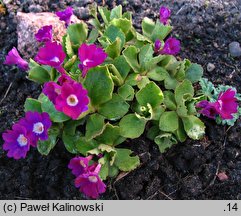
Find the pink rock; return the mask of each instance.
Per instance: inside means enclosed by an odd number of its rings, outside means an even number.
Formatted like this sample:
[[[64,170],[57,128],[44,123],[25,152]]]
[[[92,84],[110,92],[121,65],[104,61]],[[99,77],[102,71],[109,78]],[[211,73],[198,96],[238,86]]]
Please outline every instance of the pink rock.
[[[221,172],[217,174],[218,179],[221,181],[225,181],[229,179],[229,178],[226,174],[225,172]]]
[[[40,28],[46,25],[52,25],[53,27],[53,34],[54,40],[61,42],[62,42],[62,37],[65,35],[66,31],[65,25],[63,21],[60,21],[58,17],[53,13],[48,12],[38,13],[26,13],[18,12],[17,15],[17,23],[18,45],[18,49],[21,54],[24,58],[33,58],[36,54],[38,49],[41,44],[42,43],[37,42],[34,35]],[[70,20],[75,23],[80,21],[77,17],[73,15]]]

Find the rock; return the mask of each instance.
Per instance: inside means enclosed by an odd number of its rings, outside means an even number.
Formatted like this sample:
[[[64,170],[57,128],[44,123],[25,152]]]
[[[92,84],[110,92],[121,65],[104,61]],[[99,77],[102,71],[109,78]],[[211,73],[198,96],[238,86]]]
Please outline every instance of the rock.
[[[53,32],[54,40],[57,41],[62,42],[62,37],[65,35],[66,31],[65,25],[63,21],[60,21],[58,17],[53,13],[46,12],[40,13],[26,13],[18,12],[17,15],[17,23],[18,45],[18,49],[22,56],[27,59],[29,58],[33,58],[36,54],[38,49],[41,44],[37,42],[34,35],[40,28],[46,25],[52,25],[53,27]],[[73,15],[71,19],[75,23],[80,21],[77,17]]]
[[[215,68],[215,65],[211,63],[208,63],[207,66],[207,70],[208,72],[212,72]]]
[[[241,50],[240,43],[235,41],[233,43],[232,41],[229,45],[229,49],[230,55],[234,57],[238,57],[241,56]]]

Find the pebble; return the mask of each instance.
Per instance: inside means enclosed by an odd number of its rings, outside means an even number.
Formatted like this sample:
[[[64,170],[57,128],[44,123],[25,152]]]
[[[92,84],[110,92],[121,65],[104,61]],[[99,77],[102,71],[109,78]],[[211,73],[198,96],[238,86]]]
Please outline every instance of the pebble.
[[[240,43],[235,41],[233,43],[232,41],[229,45],[229,51],[231,56],[234,57],[240,57],[241,55],[241,50]]]
[[[215,65],[211,63],[208,63],[207,66],[207,70],[208,72],[212,72],[215,68]]]

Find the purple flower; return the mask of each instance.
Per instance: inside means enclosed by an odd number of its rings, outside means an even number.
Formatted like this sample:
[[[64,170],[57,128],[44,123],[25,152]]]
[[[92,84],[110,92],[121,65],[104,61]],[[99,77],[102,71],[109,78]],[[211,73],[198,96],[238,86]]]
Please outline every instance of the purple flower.
[[[73,175],[75,175],[77,177],[82,174],[93,168],[93,166],[89,166],[89,162],[92,158],[91,154],[90,156],[86,157],[76,157],[71,159],[69,163],[68,168],[72,170]],[[94,167],[96,167],[95,165]]]
[[[49,114],[45,112],[41,113],[29,111],[25,113],[25,118],[21,119],[20,122],[28,131],[29,132],[29,136],[33,142],[32,143],[33,147],[36,147],[37,142],[39,139],[42,140],[47,140],[48,138],[48,130],[51,126],[52,125]]]
[[[9,65],[16,65],[21,69],[25,71],[29,69],[28,62],[21,58],[16,48],[14,47],[13,46],[12,50],[9,51],[5,61],[4,64]]]
[[[82,44],[80,48],[78,50],[78,55],[80,59],[81,63],[79,66],[79,67],[82,71],[82,77],[85,77],[86,74],[89,69],[97,66],[103,63],[107,57],[107,54],[104,52],[102,48],[98,48],[95,44],[88,45],[86,44]]]
[[[35,35],[36,40],[39,42],[45,42],[52,41],[53,37],[52,32],[52,25],[48,25],[50,26],[44,26],[38,30],[38,31]]]
[[[83,112],[87,111],[88,107],[89,99],[87,95],[87,90],[83,88],[81,84],[76,82],[71,83],[67,82],[65,82],[62,87],[61,90],[61,94],[58,95],[55,101],[55,108],[59,111],[64,113],[68,116],[69,116],[73,119],[77,119],[80,115]]]
[[[25,158],[28,151],[29,151],[31,143],[32,142],[28,132],[26,128],[22,125],[18,123],[14,125],[13,124],[12,130],[8,130],[7,132],[2,135],[4,141],[3,148],[4,150],[8,151],[7,155],[8,157],[12,157],[15,159]]]
[[[71,17],[73,14],[73,9],[70,7],[69,7],[63,11],[56,12],[56,14],[59,18],[60,20],[65,22],[65,26],[67,27],[70,23],[71,21]]]
[[[55,104],[55,101],[57,97],[61,92],[61,86],[60,86],[56,83],[52,81],[48,82],[47,81],[44,85],[43,89],[43,93],[47,96],[48,96],[49,100],[53,103]]]
[[[35,56],[35,61],[36,61],[41,64],[46,65],[48,65],[55,68],[61,72],[62,72],[62,66],[61,66],[66,56],[66,55],[63,50],[62,45],[57,43],[58,42],[46,42],[44,47],[40,48],[38,53],[36,57]]]
[[[104,193],[106,189],[106,185],[103,182],[98,175],[99,172],[102,165],[98,164],[94,171],[90,172],[87,172],[80,175],[75,179],[75,186],[83,193],[89,197],[93,198],[95,199],[99,197],[99,194]]]
[[[214,103],[209,102],[209,101],[204,100],[202,101],[201,101],[198,103],[196,105],[197,108],[200,108],[199,113],[203,114],[203,115],[208,117],[214,119],[217,117],[218,113],[214,104]]]
[[[230,89],[226,90],[228,91],[222,92],[220,93],[216,102],[215,101],[215,106],[217,111],[223,120],[224,119],[233,119],[233,114],[237,113],[238,111],[238,105],[236,97],[235,98],[236,92],[230,88]]]
[[[158,39],[157,38],[154,44],[154,52],[157,53],[160,49],[162,44],[160,40]]]
[[[164,25],[168,24],[168,20],[171,14],[171,13],[170,9],[167,8],[163,6],[160,8],[160,22],[164,24]]]
[[[161,54],[174,55],[178,54],[180,50],[180,41],[174,38],[170,38],[172,37],[168,38],[165,42],[163,49],[162,50],[161,49],[159,53]]]

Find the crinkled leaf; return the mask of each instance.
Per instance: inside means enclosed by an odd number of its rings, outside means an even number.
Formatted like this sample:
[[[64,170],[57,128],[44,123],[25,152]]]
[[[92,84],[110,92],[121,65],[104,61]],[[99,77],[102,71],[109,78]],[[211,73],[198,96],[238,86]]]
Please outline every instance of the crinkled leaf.
[[[151,37],[151,36],[153,32],[155,27],[155,23],[153,22],[154,21],[146,17],[144,17],[144,19],[142,21],[142,31],[144,35],[144,36]]]
[[[183,117],[182,119],[184,126],[184,128],[186,132],[189,137],[195,140],[201,139],[205,134],[205,126],[203,122],[198,118],[195,116],[191,115],[187,117]]]
[[[160,22],[158,19],[155,25],[153,32],[152,30],[151,38],[154,43],[156,39],[163,40],[164,40],[171,31],[172,30],[172,26],[168,25],[164,25],[161,23]]]
[[[111,20],[115,18],[118,18],[116,19],[121,18],[122,18],[122,7],[123,6],[119,5],[115,7],[111,10],[110,19]]]
[[[125,80],[127,76],[130,71],[130,69],[131,69],[129,65],[125,59],[124,56],[121,55],[114,59],[114,61],[112,62],[115,66],[117,70],[118,70],[121,75],[123,80]]]
[[[146,44],[148,45],[145,45],[140,49],[139,58],[140,65],[144,70],[145,68],[146,63],[150,61],[153,57],[154,50],[153,49],[151,45],[150,44]]]
[[[89,140],[94,138],[99,135],[103,132],[105,127],[105,123],[104,120],[105,120],[104,116],[101,115],[97,113],[90,115],[87,121],[86,128],[86,139]]]
[[[80,136],[74,141],[74,144],[78,152],[82,154],[87,156],[90,151],[97,148],[99,144],[100,143],[97,143],[94,139],[90,140],[87,140],[86,137]]]
[[[131,21],[125,18],[117,18],[119,19],[113,18],[115,19],[111,20],[111,24],[117,27],[122,30],[125,35],[127,35],[127,34],[130,30],[132,26],[132,25]]]
[[[154,109],[156,106],[161,104],[163,100],[164,99],[163,94],[161,90],[154,82],[150,82],[143,88],[136,93],[136,98],[139,104],[145,106],[149,103]]]
[[[128,114],[121,119],[119,124],[120,128],[120,134],[124,137],[128,138],[132,138],[133,139],[138,137],[143,133],[145,128],[146,120],[142,118],[138,118],[135,114]]]
[[[118,37],[121,41],[121,49],[122,49],[124,45],[126,40],[125,39],[125,35],[122,31],[122,30],[117,27],[113,25],[109,25],[104,34],[104,36],[105,36],[113,43]]]
[[[127,84],[122,85],[118,90],[118,94],[125,100],[128,101],[132,101],[134,97],[135,91],[134,93],[134,88],[131,86]]]
[[[137,58],[137,55],[139,51],[135,46],[128,46],[122,53],[130,67],[132,68],[135,73],[140,73],[141,69]]]
[[[150,79],[154,80],[155,81],[163,81],[168,75],[168,73],[164,68],[160,67],[157,66],[147,73],[147,77]]]
[[[163,92],[164,96],[164,103],[167,109],[174,111],[175,111],[177,107],[176,105],[175,96],[173,92],[171,91],[165,91]]]
[[[171,147],[172,145],[177,144],[177,141],[173,134],[169,133],[163,133],[161,134],[156,137],[155,137],[154,141],[158,146],[161,153],[164,153],[167,149]]]
[[[107,56],[111,58],[114,59],[120,55],[121,49],[121,42],[120,38],[117,38],[115,41],[106,47],[105,52],[109,55]]]
[[[28,71],[28,79],[32,80],[33,81],[41,84],[47,82],[51,80],[51,78],[49,72],[41,66],[36,66],[32,68]]]
[[[129,109],[129,105],[123,98],[116,94],[113,94],[112,99],[108,101],[107,102],[100,105],[98,109],[98,112],[105,117],[110,120],[115,120],[119,119],[125,115],[128,111]]]
[[[173,132],[178,129],[179,124],[177,123],[179,122],[177,113],[174,111],[167,111],[163,113],[160,118],[159,125],[160,130],[164,131],[165,132]]]
[[[195,64],[191,64],[191,66],[187,69],[186,74],[186,79],[190,80],[193,83],[198,82],[201,78],[203,75],[203,67],[202,69],[201,65],[194,63]]]
[[[132,151],[127,149],[116,149],[116,157],[114,163],[121,171],[129,171],[133,170],[139,166],[140,165],[140,161],[138,156],[130,156],[132,153]]]

